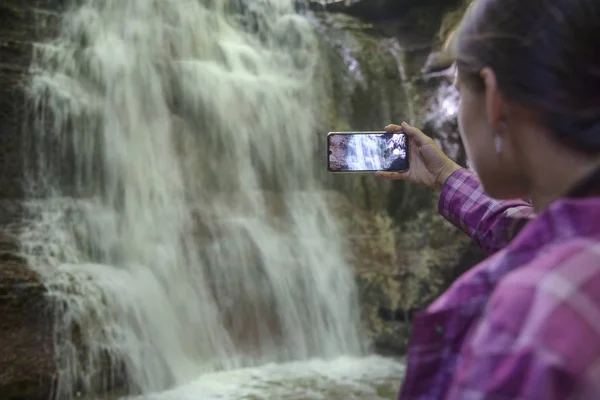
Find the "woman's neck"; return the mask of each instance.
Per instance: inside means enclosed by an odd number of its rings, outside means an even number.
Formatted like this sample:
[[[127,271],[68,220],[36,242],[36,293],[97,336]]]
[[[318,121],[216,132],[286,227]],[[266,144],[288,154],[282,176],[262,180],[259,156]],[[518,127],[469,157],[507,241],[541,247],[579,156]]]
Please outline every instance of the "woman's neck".
[[[537,212],[544,210],[553,202],[562,197],[566,196],[575,186],[600,167],[600,158],[589,158],[581,155],[573,157],[568,154],[562,154],[558,159],[548,160],[544,163],[537,163],[539,170],[529,176],[537,176],[531,180],[530,190],[532,203]]]

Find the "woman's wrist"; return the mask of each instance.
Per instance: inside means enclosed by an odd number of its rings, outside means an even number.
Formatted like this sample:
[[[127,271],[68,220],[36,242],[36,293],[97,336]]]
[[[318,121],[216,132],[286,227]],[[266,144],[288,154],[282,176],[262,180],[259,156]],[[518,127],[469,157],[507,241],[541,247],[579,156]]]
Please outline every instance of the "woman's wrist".
[[[461,166],[452,161],[449,161],[447,165],[442,169],[438,175],[436,183],[436,189],[441,190],[450,176],[452,175],[458,170],[462,168]]]

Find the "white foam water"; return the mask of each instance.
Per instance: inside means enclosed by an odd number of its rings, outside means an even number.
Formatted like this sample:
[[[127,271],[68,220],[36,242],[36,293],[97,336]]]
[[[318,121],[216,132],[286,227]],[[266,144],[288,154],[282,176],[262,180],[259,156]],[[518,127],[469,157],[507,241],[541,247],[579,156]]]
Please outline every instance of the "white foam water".
[[[295,12],[293,0],[228,1],[216,0],[82,0],[74,2],[64,16],[58,39],[35,46],[30,95],[36,118],[30,137],[32,156],[28,161],[30,223],[21,238],[28,261],[45,279],[55,310],[58,375],[55,398],[69,400],[77,392],[94,394],[115,386],[144,395],[186,384],[201,376],[192,399],[212,390],[209,382],[239,377],[240,386],[259,384],[267,379],[295,379],[294,364],[273,365],[322,358],[301,369],[300,378],[313,374],[317,389],[328,385],[325,372],[357,368],[361,376],[377,370],[380,361],[341,358],[365,356],[365,346],[361,331],[353,272],[347,263],[345,242],[318,176],[316,147],[323,86],[319,45],[311,21]]]
[[[253,399],[276,400],[284,399],[295,400],[317,399],[321,400],[387,400],[396,398],[405,367],[398,361],[375,356],[362,358],[342,357],[331,361],[315,360],[288,363],[283,365],[269,364],[259,367],[206,374],[197,380],[172,390],[145,396],[130,398],[126,400],[222,400]]]

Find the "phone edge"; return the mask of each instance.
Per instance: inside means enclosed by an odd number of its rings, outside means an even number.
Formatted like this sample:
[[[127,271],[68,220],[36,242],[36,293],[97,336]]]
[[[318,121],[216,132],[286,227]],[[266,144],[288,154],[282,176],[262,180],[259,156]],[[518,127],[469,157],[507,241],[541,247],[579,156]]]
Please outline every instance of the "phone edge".
[[[334,135],[344,135],[367,134],[385,134],[390,132],[384,131],[359,131],[337,132],[331,131],[333,132],[328,132],[326,136],[327,140],[326,147],[326,160],[327,168],[328,172],[335,174],[361,174],[359,173],[368,174],[372,174],[378,172],[393,172],[402,173],[406,172],[410,170],[410,140],[406,148],[408,168],[404,170],[385,171],[383,170],[368,170],[340,171],[334,171],[330,169],[329,158],[329,149],[330,147],[329,136]],[[405,132],[399,131],[401,133],[407,136],[407,139],[409,139]]]

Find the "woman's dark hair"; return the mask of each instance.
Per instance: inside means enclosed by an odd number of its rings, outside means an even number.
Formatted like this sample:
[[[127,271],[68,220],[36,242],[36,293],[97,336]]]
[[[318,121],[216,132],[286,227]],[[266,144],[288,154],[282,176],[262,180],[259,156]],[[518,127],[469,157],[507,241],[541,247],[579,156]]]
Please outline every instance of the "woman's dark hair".
[[[450,40],[449,49],[456,62],[460,78],[477,90],[484,87],[479,74],[482,68],[489,67],[495,71],[499,88],[505,96],[538,112],[540,118],[562,143],[576,150],[590,154],[600,153],[600,36],[598,32],[600,25],[600,0],[475,0],[468,8],[460,24]]]

